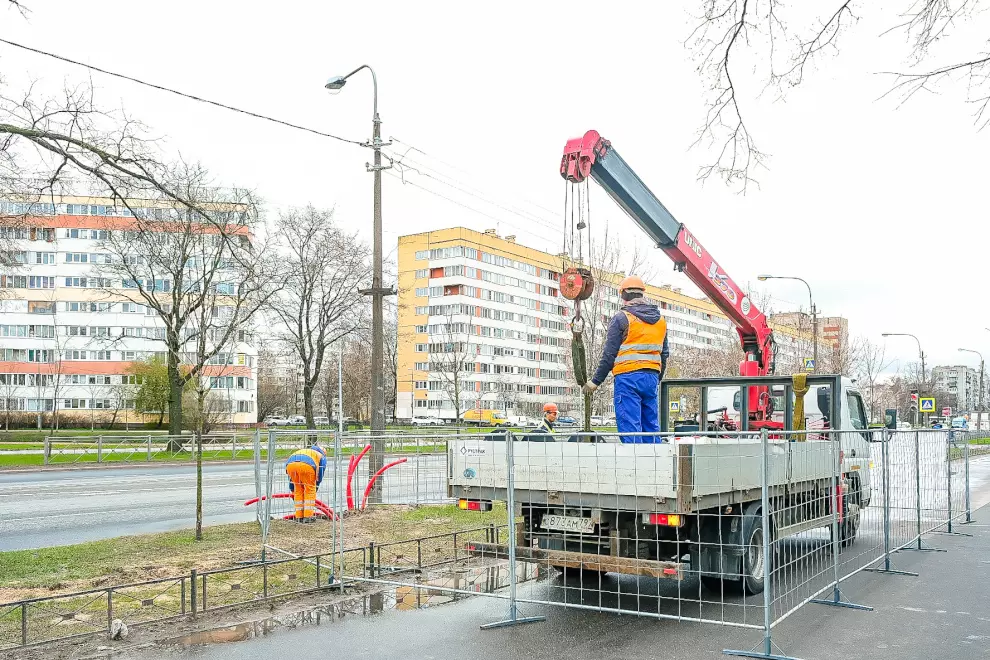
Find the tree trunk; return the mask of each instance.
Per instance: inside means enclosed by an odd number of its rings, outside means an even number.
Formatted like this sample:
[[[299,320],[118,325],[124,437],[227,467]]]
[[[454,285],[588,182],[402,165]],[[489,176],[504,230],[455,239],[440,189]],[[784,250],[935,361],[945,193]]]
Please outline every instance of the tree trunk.
[[[203,438],[205,419],[204,405],[205,401],[205,392],[201,391],[197,393],[197,408],[198,418],[196,428],[196,437],[195,441],[196,451],[196,526],[195,537],[196,541],[202,541],[203,519],[203,482],[202,459]]]
[[[304,413],[306,420],[307,428],[315,428],[314,418],[313,399],[314,390],[312,384],[308,380],[304,384],[303,392],[304,406]]]
[[[179,352],[180,348],[176,337],[174,341],[170,336],[167,346],[167,369],[169,384],[169,435],[177,436],[181,434],[182,426],[182,394],[184,383],[179,368]]]

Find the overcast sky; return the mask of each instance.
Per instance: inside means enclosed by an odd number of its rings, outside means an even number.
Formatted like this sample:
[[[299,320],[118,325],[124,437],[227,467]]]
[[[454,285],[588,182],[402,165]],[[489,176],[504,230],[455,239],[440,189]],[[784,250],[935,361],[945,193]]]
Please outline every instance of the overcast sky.
[[[973,362],[956,350],[962,345],[990,355],[990,308],[986,305],[988,247],[987,177],[990,131],[977,132],[962,88],[917,98],[899,109],[895,100],[877,100],[890,83],[876,72],[899,67],[907,52],[902,36],[877,36],[895,21],[895,14],[863,14],[838,53],[780,101],[752,84],[742,91],[752,133],[771,159],[745,196],[715,179],[701,185],[695,176],[712,152],[691,146],[705,112],[704,89],[685,41],[694,23],[688,12],[699,2],[632,3],[296,2],[80,2],[36,0],[27,20],[0,8],[0,36],[105,68],[360,141],[371,136],[371,79],[362,71],[335,97],[323,90],[325,79],[367,63],[377,70],[383,135],[424,174],[406,171],[407,184],[386,175],[384,189],[385,251],[393,253],[398,235],[457,225],[515,235],[524,245],[560,251],[564,185],[557,170],[564,141],[594,127],[606,136],[670,210],[694,232],[737,282],[761,290],[758,273],[802,276],[810,282],[822,314],[848,316],[851,332],[882,343],[881,331],[918,334],[931,364]],[[368,150],[253,119],[139,86],[0,44],[0,70],[10,87],[35,79],[48,89],[92,77],[101,105],[124,108],[166,139],[166,149],[206,164],[223,182],[256,188],[274,212],[293,205],[336,206],[338,221],[370,237],[372,176],[364,171]],[[591,198],[593,227],[641,241],[639,230],[598,189]],[[807,307],[805,290],[799,282],[772,282],[775,312]],[[887,339],[888,357],[905,363],[917,357],[911,338]],[[662,281],[687,286],[660,252],[654,260]]]

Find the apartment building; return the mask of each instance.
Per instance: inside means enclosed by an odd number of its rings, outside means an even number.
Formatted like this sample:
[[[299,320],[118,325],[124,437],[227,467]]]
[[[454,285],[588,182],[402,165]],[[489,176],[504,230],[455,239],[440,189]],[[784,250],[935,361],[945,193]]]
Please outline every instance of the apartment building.
[[[829,348],[836,351],[848,344],[848,320],[842,316],[818,317],[819,348]],[[775,328],[789,327],[798,330],[811,336],[813,324],[811,315],[804,312],[786,312],[773,314],[768,318]]]
[[[110,232],[125,231],[135,223],[134,214],[165,221],[177,217],[178,211],[151,202],[130,201],[133,212],[102,198],[64,198],[54,203],[32,204],[0,200],[0,246],[5,251],[0,284],[0,409],[20,412],[74,414],[99,421],[113,415],[119,421],[143,421],[146,416],[134,410],[135,378],[129,372],[133,362],[155,356],[165,357],[165,327],[154,311],[138,301],[133,282],[112,275],[113,257],[106,247]],[[239,424],[256,422],[256,352],[249,332],[242,330],[205,367],[203,379],[210,387],[211,407],[221,421]],[[171,292],[171,281],[155,280],[154,291]],[[148,420],[159,416],[148,411]]]
[[[974,412],[979,410],[981,377],[980,370],[964,365],[942,365],[932,368],[936,391],[946,393],[955,399],[955,406],[958,412]],[[985,406],[990,404],[990,385],[984,373],[984,390],[983,401]],[[939,402],[940,407],[944,402]]]
[[[561,255],[554,255],[519,245],[513,236],[499,237],[494,230],[479,232],[463,228],[453,228],[400,237],[398,253],[398,354],[396,418],[423,415],[454,419],[456,398],[461,412],[470,408],[503,410],[509,414],[537,415],[545,402],[556,402],[564,412],[578,409],[580,398],[570,363],[570,328],[572,303],[559,295],[558,281],[566,259]],[[709,301],[690,297],[672,286],[648,287],[647,297],[663,309],[673,352],[679,347],[705,348],[737,341],[733,326]],[[585,317],[591,322],[605,324],[620,307],[617,285],[623,274],[613,273],[600,276],[594,296],[585,303]],[[589,354],[589,371],[593,371],[598,356]]]

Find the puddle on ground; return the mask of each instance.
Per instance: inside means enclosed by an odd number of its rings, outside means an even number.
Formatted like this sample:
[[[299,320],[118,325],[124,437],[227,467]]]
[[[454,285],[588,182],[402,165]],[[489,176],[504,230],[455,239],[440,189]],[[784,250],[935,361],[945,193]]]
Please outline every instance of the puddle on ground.
[[[386,591],[352,598],[338,602],[275,615],[226,627],[200,631],[162,642],[166,646],[188,647],[239,642],[268,635],[280,629],[292,629],[305,626],[319,626],[354,616],[370,616],[393,610],[405,611],[430,608],[470,598],[475,594],[491,593],[508,587],[509,569],[507,565],[463,568],[428,577],[419,581],[420,586],[396,586]],[[516,573],[518,582],[533,581],[539,576],[538,565],[517,562]],[[396,581],[414,582],[412,576],[399,576]]]

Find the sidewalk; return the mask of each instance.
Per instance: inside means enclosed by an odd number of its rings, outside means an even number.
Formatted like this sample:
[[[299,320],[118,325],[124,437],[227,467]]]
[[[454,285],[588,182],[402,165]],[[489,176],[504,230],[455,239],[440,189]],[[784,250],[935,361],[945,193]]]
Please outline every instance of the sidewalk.
[[[329,647],[339,657],[370,657],[383,659],[484,660],[548,659],[591,660],[679,660],[699,658],[723,658],[722,648],[749,649],[762,641],[758,631],[523,605],[522,614],[546,614],[547,622],[488,631],[478,630],[480,624],[505,618],[505,602],[478,598],[455,604],[412,612],[393,611],[370,617],[349,616],[327,624],[280,631],[244,643],[173,650],[171,657],[221,660],[280,657],[286,647],[302,657],[325,657]],[[926,544],[948,552],[902,552],[894,556],[893,567],[920,573],[919,577],[860,573],[842,585],[845,600],[874,606],[870,612],[808,604],[773,631],[777,653],[807,660],[928,660],[966,660],[990,657],[990,507],[974,513],[975,524],[958,527],[973,537],[937,535],[926,536]],[[160,657],[161,649],[128,657],[147,658]]]

